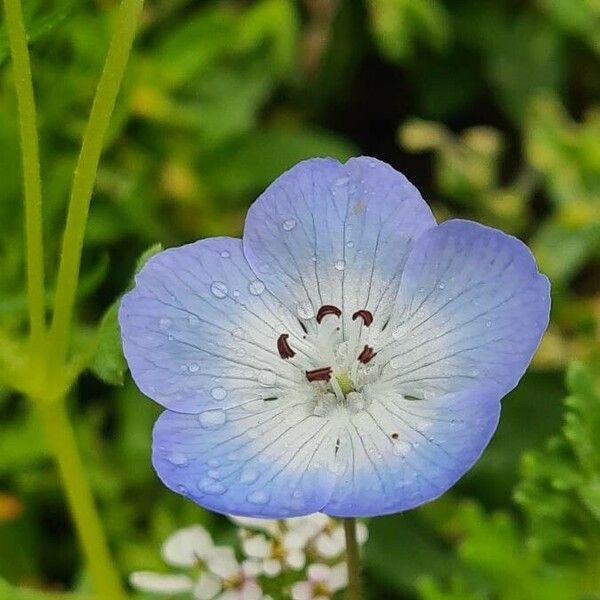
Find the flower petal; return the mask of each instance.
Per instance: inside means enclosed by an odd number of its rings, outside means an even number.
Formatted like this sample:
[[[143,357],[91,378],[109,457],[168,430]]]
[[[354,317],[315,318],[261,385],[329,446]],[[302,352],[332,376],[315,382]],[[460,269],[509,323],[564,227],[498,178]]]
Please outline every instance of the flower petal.
[[[242,545],[245,554],[250,558],[256,558],[263,559],[269,557],[271,554],[271,543],[267,541],[265,535],[259,534],[243,540]]]
[[[135,288],[124,296],[119,313],[125,354],[133,377],[141,391],[172,411],[196,413],[209,408],[238,405],[259,398],[276,397],[291,386],[308,385],[301,371],[279,355],[276,342],[282,333],[288,333],[294,346],[299,349],[304,333],[297,320],[268,292],[249,267],[243,255],[241,241],[230,238],[211,238],[189,245],[164,251],[152,257],[137,276]]]
[[[191,567],[197,564],[199,559],[205,559],[213,547],[212,539],[209,533],[200,525],[194,525],[177,531],[168,538],[163,545],[162,550],[162,556],[166,563],[173,566],[184,567]]]
[[[228,518],[234,523],[240,527],[251,530],[263,531],[273,537],[277,536],[280,531],[279,525],[277,520],[265,519],[261,519],[228,515]]]
[[[368,410],[356,414],[352,420],[352,426],[340,435],[338,458],[341,464],[338,484],[329,503],[323,508],[323,512],[336,517],[361,516],[373,516],[403,511],[437,498],[450,487],[473,465],[491,438],[499,418],[501,394],[499,390],[469,390],[429,400],[411,401],[382,389],[372,391],[375,399]]]
[[[243,240],[245,253],[250,264],[271,291],[281,299],[305,321],[310,321],[323,305],[333,305],[341,309],[344,328],[351,326],[353,313],[364,308],[379,316],[373,327],[381,327],[385,322],[398,286],[402,269],[412,241],[421,233],[436,224],[430,210],[414,186],[401,174],[385,163],[372,158],[360,157],[342,164],[332,159],[312,159],[300,163],[279,177],[252,205],[247,216]]]
[[[131,574],[129,578],[129,582],[132,587],[137,590],[150,593],[167,595],[176,594],[192,591],[193,585],[191,578],[185,575],[175,574],[167,574],[145,571],[139,571]]]
[[[194,600],[210,600],[216,596],[222,589],[221,580],[210,573],[204,572],[200,576],[193,589],[193,596]]]
[[[334,454],[335,438],[329,434],[331,427],[330,421],[312,415],[303,400],[291,396],[278,403],[264,403],[277,406],[260,407],[252,412],[247,405],[242,407],[207,411],[196,416],[166,411],[159,417],[154,429],[153,462],[158,474],[166,485],[206,507],[221,513],[273,518],[306,514],[320,509],[328,500],[335,484],[335,475],[330,469]]]
[[[382,377],[394,381],[396,391],[419,398],[472,388],[496,386],[507,392],[515,386],[527,367],[547,325],[549,316],[549,281],[538,272],[533,256],[522,242],[499,231],[472,222],[456,220],[446,222],[424,233],[414,246],[406,264],[396,302],[393,321],[389,325],[391,337],[386,346],[378,348],[379,360],[388,363]]]
[[[227,546],[219,546],[214,549],[208,560],[208,566],[212,573],[223,579],[230,579],[239,575],[241,571],[241,567],[236,559],[235,554],[232,548]]]
[[[344,588],[348,586],[348,571],[347,564],[344,562],[336,564],[332,567],[329,579],[329,585],[331,590],[335,592]]]
[[[312,584],[308,581],[300,581],[293,584],[291,588],[291,596],[293,600],[311,600],[313,597],[313,588]]]

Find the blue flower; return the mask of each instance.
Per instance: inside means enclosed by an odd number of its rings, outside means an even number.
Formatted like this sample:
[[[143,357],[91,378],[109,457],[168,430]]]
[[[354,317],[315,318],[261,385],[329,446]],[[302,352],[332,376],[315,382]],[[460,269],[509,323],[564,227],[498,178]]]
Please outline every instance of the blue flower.
[[[343,164],[328,158],[302,162],[278,178],[249,209],[242,240],[225,237],[206,239],[153,256],[137,276],[135,288],[123,298],[119,315],[125,354],[133,377],[142,392],[165,407],[153,430],[153,465],[166,486],[216,512],[255,517],[287,517],[320,511],[333,516],[369,516],[402,511],[434,499],[455,483],[477,460],[497,427],[501,398],[518,384],[548,324],[549,286],[524,243],[495,229],[456,219],[437,225],[428,206],[408,180],[385,163],[364,156]]]

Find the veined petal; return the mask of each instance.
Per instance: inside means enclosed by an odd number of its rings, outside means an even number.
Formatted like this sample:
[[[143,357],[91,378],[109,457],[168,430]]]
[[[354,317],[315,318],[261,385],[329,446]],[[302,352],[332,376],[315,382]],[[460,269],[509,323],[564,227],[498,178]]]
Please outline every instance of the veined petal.
[[[501,393],[497,390],[471,390],[450,394],[429,400],[408,400],[383,389],[372,392],[379,400],[372,403],[368,410],[355,415],[351,425],[340,437],[338,457],[342,464],[337,485],[331,499],[323,509],[325,513],[335,517],[358,516],[373,516],[403,511],[437,498],[450,487],[473,465],[491,438],[499,418]]]
[[[549,281],[538,272],[533,255],[522,242],[497,230],[467,221],[456,220],[446,222],[424,233],[415,244],[405,266],[392,320],[388,328],[391,336],[382,347],[378,347],[380,361],[385,365],[381,380],[392,380],[397,392],[422,398],[467,389],[494,386],[506,393],[515,386],[527,367],[549,321]]]
[[[183,414],[166,411],[159,418],[154,428],[153,461],[156,471],[167,486],[192,499],[201,505],[221,513],[273,518],[306,514],[320,509],[330,497],[335,481],[335,474],[330,470],[334,452],[335,437],[330,434],[331,425],[329,420],[312,415],[301,397],[288,396],[275,403],[266,403],[253,412],[249,409],[249,405],[209,411],[194,415]]]
[[[133,377],[141,391],[167,408],[179,412],[199,413],[204,410],[235,406],[259,399],[277,397],[292,386],[307,385],[301,370],[293,366],[293,360],[282,360],[277,349],[277,339],[283,332],[297,338],[298,358],[303,332],[297,320],[271,295],[249,267],[243,255],[241,241],[230,238],[212,238],[182,247],[167,250],[151,258],[137,276],[135,288],[124,296],[119,313],[125,355]]]
[[[400,279],[401,272],[412,241],[435,223],[430,210],[414,186],[401,174],[388,165],[375,159],[363,157],[349,160],[345,165],[331,159],[312,159],[300,163],[279,177],[249,209],[243,237],[244,251],[251,266],[274,294],[281,299],[308,324],[323,305],[333,305],[342,310],[342,321],[346,332],[352,323],[352,315],[363,308],[379,315],[373,328],[381,328],[387,319]]]

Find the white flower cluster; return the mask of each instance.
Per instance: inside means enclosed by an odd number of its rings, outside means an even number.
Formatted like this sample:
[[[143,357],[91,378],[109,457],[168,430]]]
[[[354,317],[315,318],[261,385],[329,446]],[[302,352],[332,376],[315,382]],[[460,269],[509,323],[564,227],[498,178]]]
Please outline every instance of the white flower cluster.
[[[162,545],[162,557],[168,565],[187,571],[183,573],[163,573],[140,571],[131,574],[130,583],[133,588],[152,594],[161,595],[187,594],[195,600],[272,600],[262,589],[261,580],[267,582],[284,572],[296,571],[300,577],[306,566],[306,578],[293,583],[287,592],[293,600],[328,600],[347,585],[347,572],[345,562],[337,562],[345,552],[344,527],[326,515],[316,514],[308,516],[282,520],[270,520],[239,517],[229,517],[240,528],[239,532],[244,560],[238,562],[233,548],[215,545],[210,534],[200,524],[176,531]],[[357,523],[357,537],[360,544],[364,543],[369,535],[364,523]]]

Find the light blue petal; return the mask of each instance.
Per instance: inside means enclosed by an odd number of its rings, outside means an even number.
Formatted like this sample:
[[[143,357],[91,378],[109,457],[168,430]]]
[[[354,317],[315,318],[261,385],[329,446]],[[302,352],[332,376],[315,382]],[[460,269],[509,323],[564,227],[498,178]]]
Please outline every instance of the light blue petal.
[[[339,479],[331,498],[321,511],[332,516],[372,516],[403,511],[435,499],[452,486],[475,462],[485,448],[497,426],[500,409],[500,393],[496,390],[474,390],[451,394],[432,400],[409,400],[397,395],[374,390],[377,399],[366,412],[358,413],[352,420],[352,427],[341,433],[338,454]]]
[[[308,386],[301,370],[293,366],[294,361],[304,359],[301,353],[301,338],[304,334],[297,320],[266,289],[249,267],[243,255],[241,241],[229,238],[213,238],[165,251],[151,258],[137,276],[135,288],[123,297],[119,314],[124,350],[133,378],[143,393],[173,411],[195,413],[212,408],[235,406],[259,399],[280,396],[292,387]],[[277,338],[283,333],[290,333],[290,339],[298,351],[294,360],[283,360],[277,352]]]
[[[313,416],[302,402],[302,398],[291,397],[270,407],[240,407],[189,415],[164,411],[154,428],[153,461],[155,468],[165,485],[205,507],[217,512],[241,516],[277,518],[308,514],[319,510],[331,496],[336,477],[332,467],[335,440],[330,434],[331,425],[328,420]]]
[[[515,238],[493,229],[468,221],[455,220],[446,222],[424,233],[415,244],[406,263],[396,301],[393,318],[388,327],[389,339],[377,348],[379,360],[387,364],[381,379],[392,381],[397,392],[423,398],[468,389],[495,386],[505,393],[515,386],[527,367],[548,324],[550,300],[548,279],[538,272],[534,258],[526,246]]]
[[[321,306],[330,304],[342,309],[345,335],[354,312],[364,308],[376,315],[372,330],[382,327],[387,319],[397,290],[403,265],[413,240],[436,223],[430,210],[414,186],[401,174],[385,163],[372,158],[363,157],[349,160],[345,165],[331,159],[312,159],[300,163],[279,177],[251,207],[247,216],[243,240],[245,256],[270,290],[308,324]]]

